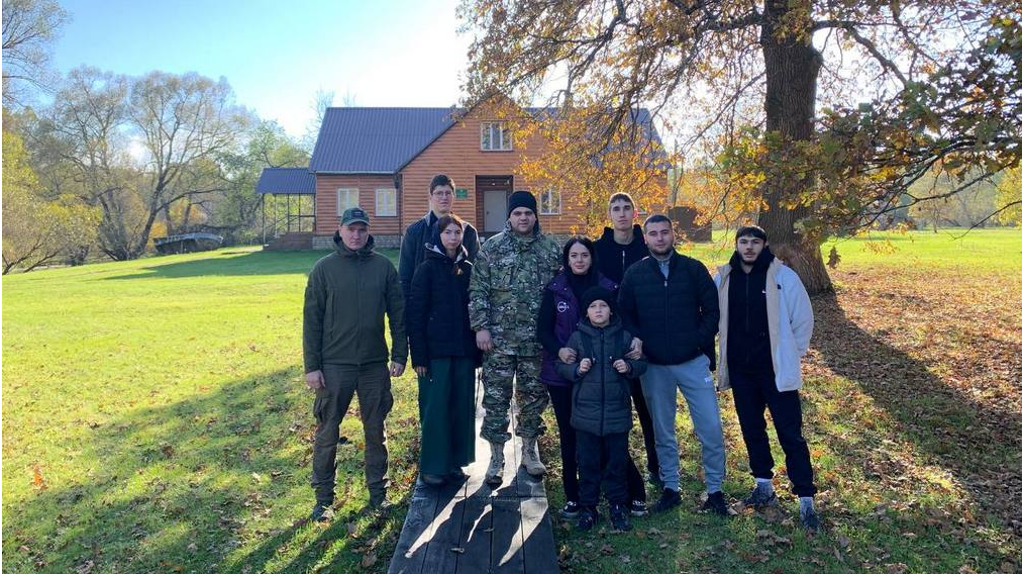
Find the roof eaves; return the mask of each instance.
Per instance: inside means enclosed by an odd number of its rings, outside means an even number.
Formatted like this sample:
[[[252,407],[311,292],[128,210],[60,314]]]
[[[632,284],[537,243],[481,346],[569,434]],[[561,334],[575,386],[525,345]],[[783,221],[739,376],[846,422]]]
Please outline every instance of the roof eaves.
[[[320,171],[312,172],[316,175],[393,175],[397,173],[397,170],[393,171],[373,171],[359,170],[357,171]]]

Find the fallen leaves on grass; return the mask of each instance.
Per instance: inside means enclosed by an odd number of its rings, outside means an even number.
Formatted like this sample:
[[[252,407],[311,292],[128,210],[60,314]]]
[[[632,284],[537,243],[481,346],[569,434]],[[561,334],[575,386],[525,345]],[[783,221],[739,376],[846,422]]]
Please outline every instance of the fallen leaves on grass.
[[[1018,276],[994,273],[971,275],[956,271],[909,267],[887,268],[885,274],[836,272],[837,295],[814,298],[815,333],[805,373],[826,378],[839,375],[855,383],[870,399],[865,408],[851,409],[859,425],[872,432],[898,430],[902,440],[857,452],[867,476],[882,483],[901,498],[910,497],[937,472],[921,467],[922,459],[936,464],[945,482],[970,493],[959,511],[968,522],[976,521],[971,506],[996,515],[1019,534],[1021,477],[1019,464],[1006,459],[1021,450],[1021,312]]]
[[[33,466],[33,477],[32,482],[33,488],[40,491],[45,490],[48,486],[43,476],[40,465],[38,463]]]

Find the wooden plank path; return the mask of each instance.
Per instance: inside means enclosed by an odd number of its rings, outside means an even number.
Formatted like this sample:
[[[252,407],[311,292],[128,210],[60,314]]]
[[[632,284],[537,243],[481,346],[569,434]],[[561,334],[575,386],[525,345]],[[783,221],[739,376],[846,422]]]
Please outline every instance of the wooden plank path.
[[[543,480],[530,477],[521,466],[521,439],[515,436],[506,443],[504,482],[494,489],[483,482],[490,455],[490,445],[478,435],[484,412],[481,405],[482,385],[478,380],[476,391],[477,402],[476,423],[476,462],[464,470],[470,477],[462,483],[433,487],[417,481],[402,531],[389,567],[390,574],[487,573],[555,574],[559,572],[550,515]]]

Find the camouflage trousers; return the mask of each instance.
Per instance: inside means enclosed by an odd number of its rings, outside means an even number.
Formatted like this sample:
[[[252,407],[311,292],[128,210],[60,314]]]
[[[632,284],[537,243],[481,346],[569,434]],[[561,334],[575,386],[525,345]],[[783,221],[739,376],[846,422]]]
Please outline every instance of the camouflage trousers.
[[[528,356],[506,355],[491,352],[484,355],[482,371],[483,397],[482,402],[485,412],[481,430],[481,437],[493,443],[505,443],[512,437],[508,430],[510,418],[509,413],[514,389],[519,412],[518,420],[515,429],[516,435],[525,438],[534,438],[543,434],[545,429],[541,416],[549,401],[549,396],[546,388],[539,378],[541,360],[539,356]]]

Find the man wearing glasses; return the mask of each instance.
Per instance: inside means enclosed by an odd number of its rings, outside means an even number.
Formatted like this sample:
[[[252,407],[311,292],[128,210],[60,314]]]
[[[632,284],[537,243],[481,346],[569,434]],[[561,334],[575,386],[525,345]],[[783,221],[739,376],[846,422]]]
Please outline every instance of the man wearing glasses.
[[[428,191],[429,211],[423,218],[408,226],[405,232],[401,248],[398,272],[403,291],[407,297],[410,292],[414,272],[425,257],[425,246],[431,239],[437,220],[441,217],[451,213],[454,201],[455,185],[452,179],[447,175],[439,174],[431,180]],[[470,223],[466,222],[463,231],[463,244],[467,250],[469,260],[474,261],[480,247],[477,231]]]

